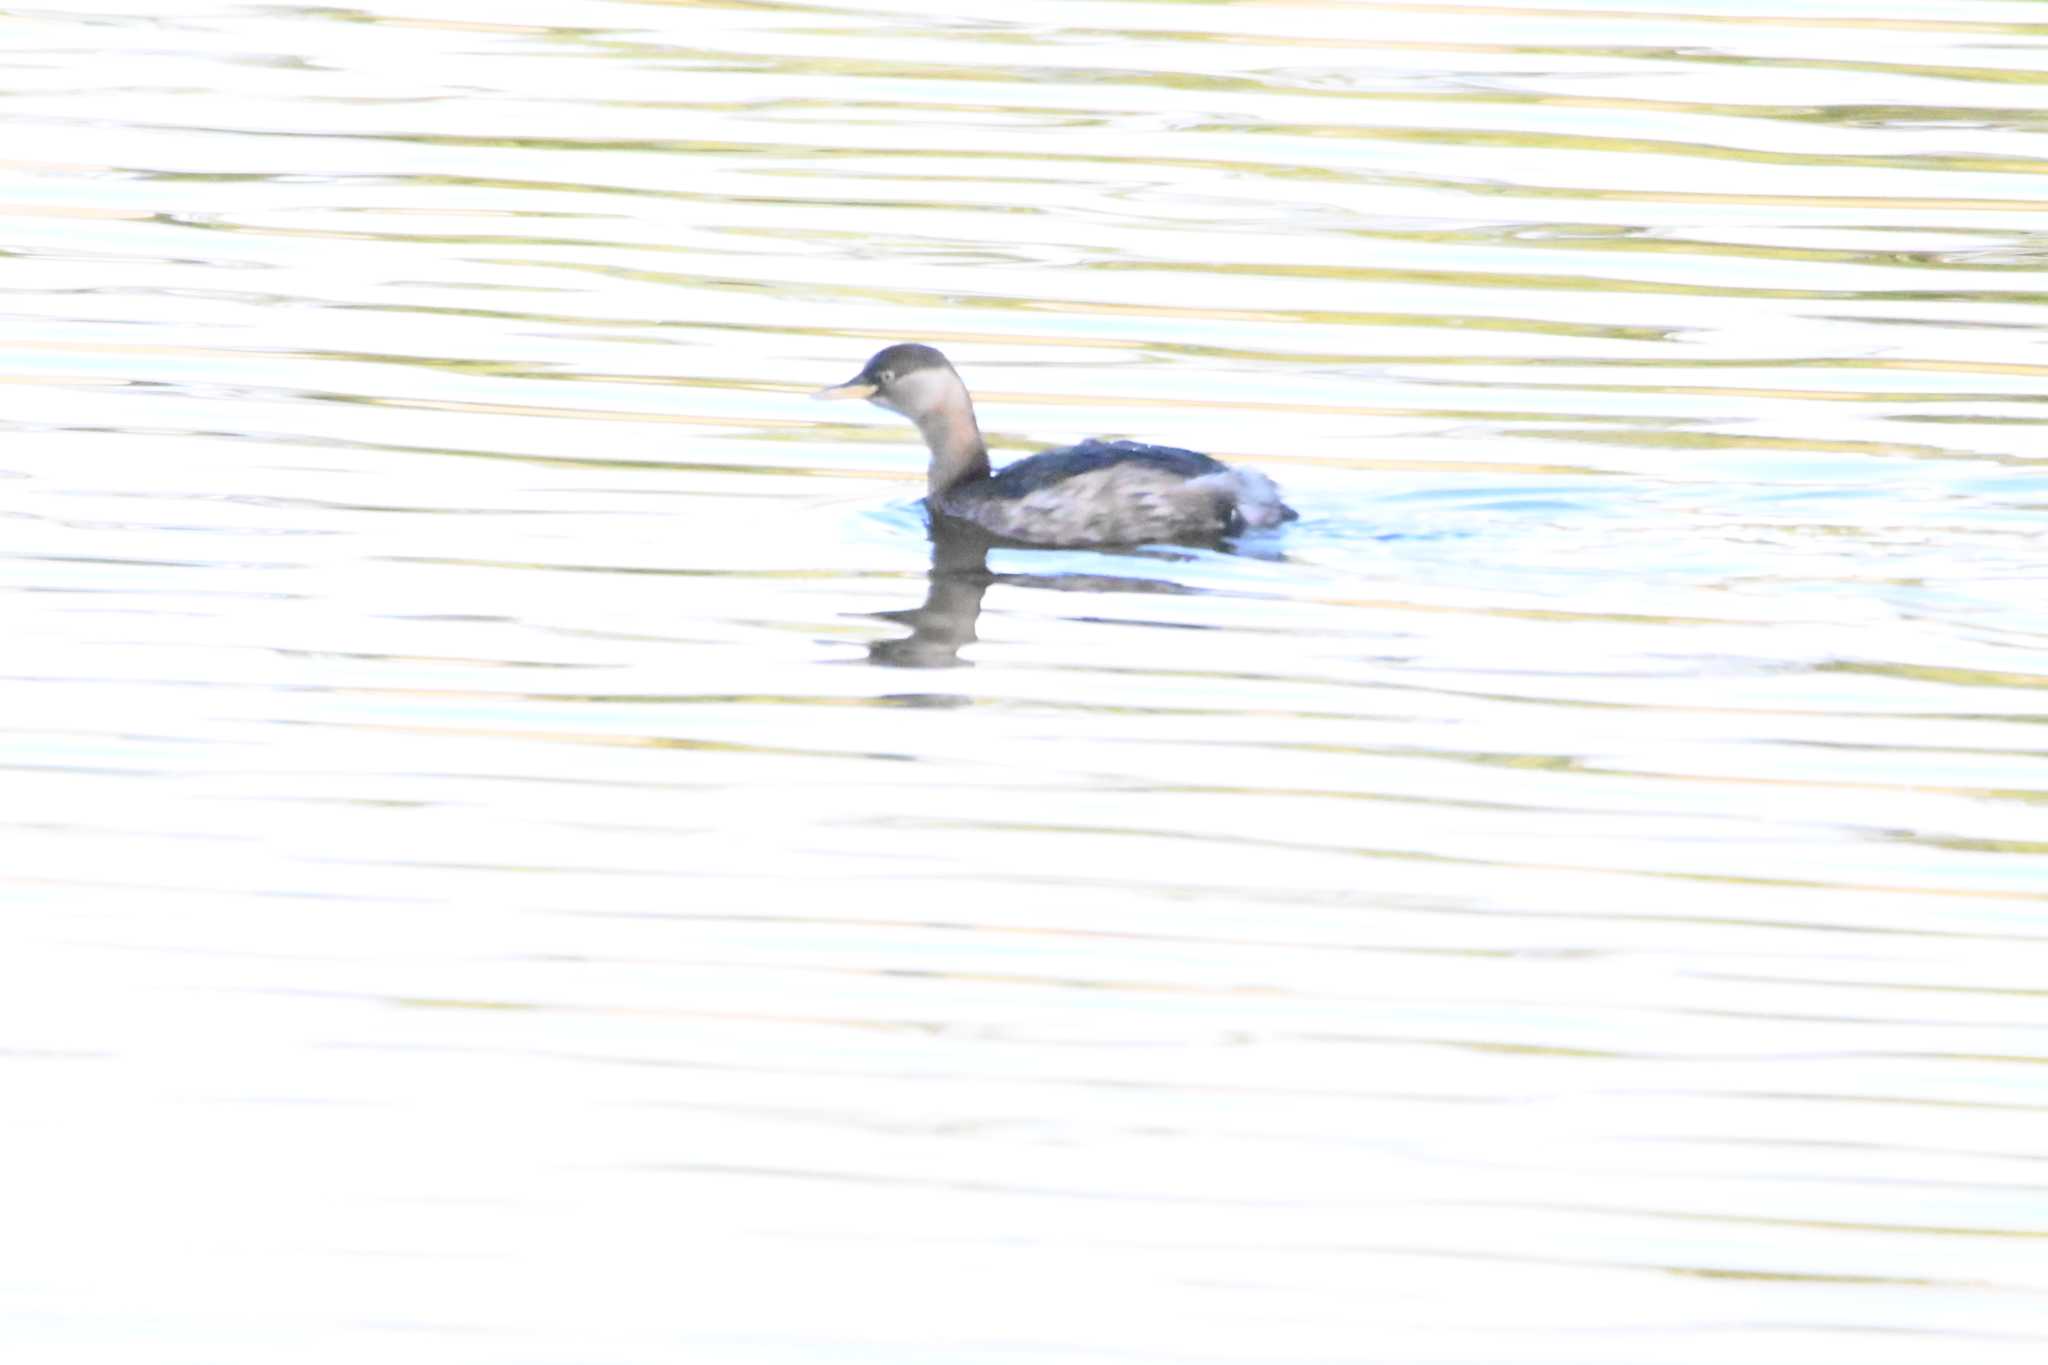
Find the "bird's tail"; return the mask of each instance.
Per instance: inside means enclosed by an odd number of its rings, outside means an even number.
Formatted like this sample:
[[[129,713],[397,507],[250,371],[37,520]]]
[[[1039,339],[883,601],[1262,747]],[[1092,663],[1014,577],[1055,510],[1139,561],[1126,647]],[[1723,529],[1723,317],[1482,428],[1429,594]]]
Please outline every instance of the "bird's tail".
[[[1188,486],[1208,492],[1236,513],[1231,519],[1246,529],[1262,529],[1274,527],[1298,518],[1298,513],[1285,504],[1276,485],[1265,474],[1249,469],[1232,469],[1191,480]]]

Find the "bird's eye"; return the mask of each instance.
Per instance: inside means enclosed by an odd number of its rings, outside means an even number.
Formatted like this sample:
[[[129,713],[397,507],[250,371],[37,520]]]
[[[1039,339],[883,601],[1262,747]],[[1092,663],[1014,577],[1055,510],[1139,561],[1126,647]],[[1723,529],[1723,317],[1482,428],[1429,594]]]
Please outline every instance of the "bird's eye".
[[[893,371],[885,370],[880,373],[878,377],[881,384],[886,385],[893,382],[895,376]]]

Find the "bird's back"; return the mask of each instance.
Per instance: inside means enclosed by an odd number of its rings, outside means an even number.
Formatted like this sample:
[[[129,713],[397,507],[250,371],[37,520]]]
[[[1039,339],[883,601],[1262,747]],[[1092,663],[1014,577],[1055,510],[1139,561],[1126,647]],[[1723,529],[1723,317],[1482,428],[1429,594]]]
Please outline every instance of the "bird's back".
[[[1291,518],[1269,482],[1194,451],[1135,442],[1091,440],[1069,447],[1043,452],[1014,463],[991,476],[947,492],[936,502],[939,512],[973,521],[998,534],[1019,540],[1051,544],[1133,544],[1157,541],[1208,539]]]
[[[1045,451],[1012,463],[990,477],[983,485],[992,497],[1019,498],[1053,488],[1072,479],[1127,463],[1184,480],[1224,472],[1227,466],[1212,458],[1194,451],[1130,441],[1103,441],[1090,439],[1076,445]]]

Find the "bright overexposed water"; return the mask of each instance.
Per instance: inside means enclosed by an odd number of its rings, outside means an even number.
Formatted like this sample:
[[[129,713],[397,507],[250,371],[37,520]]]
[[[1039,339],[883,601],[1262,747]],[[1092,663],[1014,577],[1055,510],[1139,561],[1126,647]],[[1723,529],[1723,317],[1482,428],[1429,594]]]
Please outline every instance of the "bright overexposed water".
[[[2048,14],[2037,0],[1600,0],[912,3],[52,0],[0,10],[0,806],[0,1355],[24,1365],[1370,1362],[1475,1365],[2018,1365],[2048,1353]],[[885,413],[805,397],[901,339],[941,345],[967,378],[999,460],[1096,434],[1191,446],[1271,473],[1303,520],[1234,550],[989,551],[927,536],[916,432]]]

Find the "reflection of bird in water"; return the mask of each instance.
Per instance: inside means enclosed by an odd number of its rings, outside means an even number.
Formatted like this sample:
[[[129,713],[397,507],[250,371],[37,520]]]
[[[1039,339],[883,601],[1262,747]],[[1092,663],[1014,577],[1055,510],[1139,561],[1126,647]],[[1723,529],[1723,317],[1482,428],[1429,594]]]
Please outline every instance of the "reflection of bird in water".
[[[932,527],[932,564],[926,601],[917,608],[879,613],[882,618],[911,626],[912,635],[869,644],[869,662],[882,666],[939,668],[960,666],[959,649],[974,642],[983,597],[993,578],[986,565],[991,538],[975,526],[935,520]]]
[[[1008,540],[1046,545],[1129,545],[1166,541],[1211,541],[1295,519],[1271,480],[1256,471],[1233,468],[1197,452],[1125,441],[1091,441],[1030,456],[993,473],[966,387],[942,353],[926,345],[899,344],[877,353],[851,381],[818,392],[820,398],[866,398],[917,423],[930,449],[927,502],[935,515],[970,521]]]
[[[926,599],[919,607],[875,613],[877,617],[911,627],[911,635],[868,644],[868,663],[889,667],[942,668],[966,666],[959,651],[977,640],[976,629],[986,591],[992,584],[1062,591],[1170,594],[1191,594],[1200,590],[1158,578],[1069,573],[1043,574],[993,574],[987,564],[989,549],[1005,543],[974,524],[936,517],[931,526],[932,562]]]

